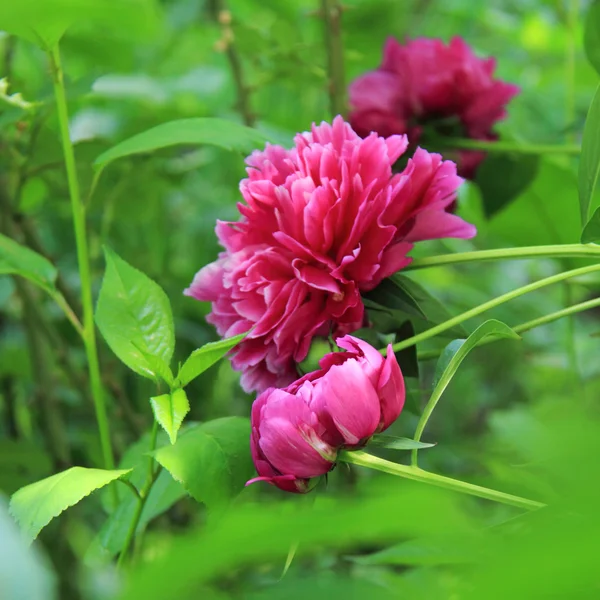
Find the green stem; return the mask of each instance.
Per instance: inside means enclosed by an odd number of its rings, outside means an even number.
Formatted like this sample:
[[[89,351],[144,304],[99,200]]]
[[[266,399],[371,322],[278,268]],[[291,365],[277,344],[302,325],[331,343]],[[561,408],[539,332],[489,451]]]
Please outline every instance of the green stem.
[[[597,264],[564,272],[551,276],[521,287],[482,304],[421,333],[393,345],[393,350],[397,352],[406,348],[433,337],[465,321],[500,305],[530,292],[538,290],[549,285],[575,277],[593,272],[600,271],[600,264]]]
[[[104,465],[108,469],[114,469],[114,460],[110,438],[109,424],[101,381],[96,341],[88,245],[86,233],[86,214],[85,207],[81,200],[74,153],[69,134],[69,121],[63,75],[58,44],[50,52],[53,84],[68,184],[76,242],[83,314],[83,339],[88,365],[91,390],[96,414]]]
[[[361,451],[344,451],[338,455],[338,460],[373,469],[412,480],[454,491],[509,505],[528,510],[536,510],[545,506],[541,503],[461,481],[428,472],[416,467],[397,464],[380,458]]]
[[[500,260],[511,260],[550,257],[600,257],[600,245],[592,244],[559,244],[555,245],[548,245],[475,251],[449,254],[414,259],[412,263],[404,269],[411,270],[481,261]]]
[[[581,147],[575,144],[555,145],[536,144],[502,141],[486,141],[466,139],[459,139],[449,138],[445,139],[435,140],[440,144],[449,149],[455,148],[500,153],[508,153],[531,154],[539,155],[544,154],[557,154],[578,155],[581,151]]]
[[[578,313],[587,310],[600,306],[600,298],[595,298],[543,316],[512,327],[515,332],[519,334],[524,333],[538,327]],[[431,360],[437,358],[441,355],[442,350],[431,350],[422,352],[418,354],[418,360],[421,361]],[[488,337],[483,339],[479,346],[485,345],[504,338],[498,338]]]
[[[156,447],[158,431],[158,422],[154,420],[150,442],[150,452],[148,468],[148,473],[144,485],[138,493],[138,502],[127,532],[126,538],[120,555],[118,561],[117,565],[120,569],[124,563],[134,539],[146,501],[154,483],[160,471],[160,467],[154,470],[154,459],[152,455]]]
[[[332,116],[344,115],[346,108],[345,92],[344,61],[343,45],[341,31],[341,19],[342,9],[338,0],[321,0],[321,11],[323,16],[325,32],[325,41],[327,49],[328,69],[328,89]]]

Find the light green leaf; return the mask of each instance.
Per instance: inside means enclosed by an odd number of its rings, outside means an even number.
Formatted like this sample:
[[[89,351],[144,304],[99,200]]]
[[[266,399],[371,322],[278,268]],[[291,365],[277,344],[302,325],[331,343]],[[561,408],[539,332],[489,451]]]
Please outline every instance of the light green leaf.
[[[43,527],[69,507],[76,504],[91,493],[128,474],[132,470],[108,470],[73,467],[67,470],[24,487],[17,491],[12,497],[10,503],[10,512],[28,538],[35,539]]]
[[[105,0],[26,0],[12,1],[0,2],[0,29],[24,38],[46,49],[52,48],[61,38],[69,27],[78,22],[90,22],[102,27],[103,31],[126,32],[131,36],[147,37],[153,35],[159,22],[156,3],[152,0],[113,0],[109,3]]]
[[[371,440],[367,443],[372,446],[398,450],[408,450],[429,448],[435,446],[435,444],[417,441],[412,439],[381,434],[377,434],[371,438]]]
[[[588,59],[599,75],[600,73],[600,0],[593,0],[588,10],[585,22],[584,39],[584,47]]]
[[[50,292],[54,291],[54,284],[57,274],[55,267],[44,257],[26,247],[21,245],[10,238],[0,234],[0,274],[12,274],[19,275],[28,279],[45,290]]]
[[[185,417],[191,408],[185,391],[179,388],[172,393],[150,398],[152,409],[157,422],[162,426],[169,436],[171,444],[175,444],[177,438],[177,434]]]
[[[211,510],[217,510],[223,507],[242,490],[246,482],[255,473],[250,454],[250,424],[248,418],[234,417],[224,417],[190,428],[179,437],[175,445],[164,447],[156,451],[154,455],[157,461],[172,474],[175,480],[179,481],[196,500],[203,503]]]
[[[248,333],[244,333],[233,337],[206,344],[192,353],[181,367],[177,377],[178,381],[182,387],[185,386],[218,361],[230,350],[240,342]]]
[[[595,208],[592,203],[597,184],[600,171],[600,135],[597,134],[600,130],[600,86],[596,91],[590,106],[584,128],[580,161],[579,166],[579,196],[582,226],[586,226],[588,222],[591,210]]]
[[[229,150],[247,153],[258,147],[263,147],[267,141],[265,137],[256,130],[227,120],[215,118],[191,118],[167,122],[127,139],[101,154],[96,160],[94,164],[96,168],[101,169],[114,160],[131,155],[150,152],[162,148],[183,144],[193,145],[206,144],[217,146]]]
[[[130,368],[139,374],[156,380],[161,373],[155,362],[147,359],[148,355],[155,357],[168,364],[172,356],[174,348],[174,327],[170,303],[164,291],[153,281],[144,274],[127,263],[111,250],[105,247],[106,270],[101,288],[96,311],[96,322],[104,338],[114,353]]]

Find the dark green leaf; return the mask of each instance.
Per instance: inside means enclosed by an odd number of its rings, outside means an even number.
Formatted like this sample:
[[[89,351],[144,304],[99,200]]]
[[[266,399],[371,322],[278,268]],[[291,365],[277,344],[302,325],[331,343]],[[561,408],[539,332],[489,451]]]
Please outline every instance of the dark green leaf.
[[[145,275],[124,261],[110,249],[105,248],[106,270],[97,304],[96,321],[103,336],[113,352],[130,368],[139,374],[154,379],[160,374],[152,361],[147,360],[146,355],[155,356],[166,363],[170,361],[174,348],[174,329],[170,303],[164,291],[154,282]]]
[[[0,234],[0,274],[12,274],[19,275],[28,279],[45,290],[51,292],[54,290],[54,284],[57,274],[55,267],[44,257],[26,247],[19,244],[10,238]]]
[[[150,398],[150,402],[153,410],[156,421],[160,424],[167,433],[172,444],[174,444],[177,438],[177,434],[185,417],[190,409],[189,401],[185,392],[182,388],[170,393],[155,397]]]
[[[535,155],[511,154],[503,154],[489,153],[477,171],[476,181],[481,191],[485,214],[489,218],[522,193],[533,181],[536,176],[539,165],[539,158]]]
[[[221,147],[228,150],[234,150],[247,153],[258,147],[263,147],[267,141],[265,137],[257,131],[248,127],[227,120],[215,118],[192,118],[167,122],[132,137],[118,144],[100,155],[94,163],[97,168],[102,168],[115,159],[131,155],[150,152],[162,148],[183,144],[193,145],[202,144],[207,144]]]
[[[588,223],[591,211],[596,207],[592,205],[600,171],[600,135],[597,134],[600,130],[600,86],[596,91],[588,112],[583,134],[581,154],[579,166],[579,196],[581,215],[581,220],[584,227]]]
[[[197,501],[205,504],[210,509],[217,509],[227,504],[234,496],[238,494],[254,473],[250,452],[250,425],[248,419],[239,417],[225,417],[199,425],[189,429],[181,435],[173,446],[166,446],[156,451],[154,456],[159,463],[170,472],[174,479],[181,482],[186,489]]]
[[[585,22],[584,39],[584,45],[587,58],[600,75],[600,0],[593,0],[588,10]]]
[[[90,22],[102,27],[103,31],[126,32],[131,36],[139,35],[147,37],[153,34],[159,22],[156,3],[152,0],[111,0],[109,7],[106,0],[19,0],[18,2],[8,1],[0,3],[0,29],[24,38],[46,49],[50,49],[61,39],[68,27],[77,22]]]
[[[244,333],[233,337],[206,344],[192,353],[182,366],[177,376],[177,379],[181,386],[184,387],[203,372],[221,359],[224,355],[241,341],[248,334]]]
[[[588,243],[600,243],[600,206],[595,211],[583,230],[581,238],[581,242],[585,244]]]
[[[377,434],[370,439],[369,445],[397,450],[408,450],[429,448],[435,446],[435,444],[421,442],[408,438],[396,437],[383,434]]]
[[[364,294],[365,305],[369,310],[369,314],[379,330],[384,332],[395,331],[406,321],[408,315],[415,326],[422,324],[435,325],[450,319],[452,316],[439,300],[435,298],[420,285],[408,277],[396,274],[386,279],[372,291]],[[468,335],[468,331],[460,324],[449,331],[449,335]],[[382,293],[378,292],[382,287]]]
[[[112,470],[92,469],[80,467],[73,467],[65,471],[24,487],[11,496],[10,511],[26,536],[31,539],[35,539],[43,527],[69,507],[77,503],[94,491],[129,473],[131,469],[121,470]]]
[[[404,377],[413,377],[418,379],[419,375],[419,365],[417,355],[417,347],[415,343],[409,347],[395,353],[398,362],[401,368]],[[415,329],[411,321],[405,321],[395,332],[397,341],[401,341],[409,338],[415,336]]]

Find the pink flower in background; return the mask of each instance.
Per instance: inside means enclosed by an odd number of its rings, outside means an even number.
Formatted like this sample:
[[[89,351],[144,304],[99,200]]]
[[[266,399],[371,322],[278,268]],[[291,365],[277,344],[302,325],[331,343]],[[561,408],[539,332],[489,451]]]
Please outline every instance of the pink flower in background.
[[[248,177],[239,184],[245,204],[239,204],[241,219],[236,222],[218,222],[216,231],[224,250],[217,261],[199,271],[186,294],[214,304],[209,320],[221,335],[229,336],[255,328],[234,351],[232,365],[243,372],[242,385],[247,391],[288,384],[296,378],[295,364],[305,358],[314,335],[344,335],[364,325],[364,309],[360,295],[411,262],[407,254],[418,241],[448,237],[469,238],[476,234],[475,228],[445,209],[454,201],[460,181],[455,164],[418,148],[401,173],[392,174],[392,166],[407,148],[406,135],[383,138],[374,133],[362,140],[340,116],[331,124],[314,125],[311,132],[297,135],[292,150],[270,145],[262,152],[256,151],[248,158]]]
[[[376,69],[356,79],[349,87],[349,99],[352,109],[350,121],[356,132],[366,137],[372,130],[385,137],[394,134],[407,134],[411,144],[420,143],[426,127],[431,127],[437,136],[465,137],[481,140],[497,139],[492,129],[495,123],[506,116],[506,104],[520,91],[517,86],[493,78],[496,62],[493,58],[479,59],[461,38],[454,37],[448,45],[437,39],[418,39],[401,44],[393,38],[388,38],[384,47],[382,64]],[[460,150],[458,161],[460,176],[472,178],[485,153]]]
[[[336,462],[338,450],[342,448],[352,449],[364,446],[371,436],[386,429],[398,418],[404,405],[405,389],[402,373],[390,345],[386,358],[364,341],[348,335],[337,340],[337,344],[347,351],[328,354],[320,361],[321,369],[308,374],[284,389],[268,389],[257,398],[252,407],[251,450],[258,477],[249,482],[266,481],[286,491],[302,493],[309,491],[316,483],[315,479],[331,470]]]

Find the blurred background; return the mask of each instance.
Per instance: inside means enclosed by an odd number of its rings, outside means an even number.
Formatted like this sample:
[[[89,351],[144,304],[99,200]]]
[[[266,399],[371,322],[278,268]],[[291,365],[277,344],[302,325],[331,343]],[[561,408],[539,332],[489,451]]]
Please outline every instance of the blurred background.
[[[115,143],[168,120],[213,115],[253,126],[278,143],[290,146],[294,134],[330,118],[323,20],[317,0],[165,0],[152,5],[153,22],[124,30],[80,21],[69,30],[61,44],[76,157],[84,198],[91,187],[94,158]],[[537,473],[538,458],[561,436],[566,447],[596,439],[596,429],[582,433],[600,393],[599,313],[593,311],[528,332],[521,342],[499,341],[471,353],[443,397],[424,437],[438,446],[422,452],[423,468],[538,499],[556,492],[557,476]],[[592,3],[585,0],[344,0],[342,22],[346,82],[378,65],[385,37],[463,37],[479,55],[497,57],[497,77],[522,87],[498,130],[502,140],[538,144],[579,143],[587,111],[599,79],[583,52],[584,19]],[[238,183],[245,176],[243,156],[214,147],[179,147],[118,160],[106,169],[89,204],[89,229],[94,280],[98,289],[103,271],[103,243],[164,287],[174,307],[177,340],[176,361],[217,335],[204,319],[210,307],[182,295],[198,269],[215,259],[219,250],[214,233],[215,219],[237,219]],[[18,488],[69,466],[98,464],[99,454],[92,404],[88,396],[83,348],[56,307],[31,285],[0,276],[0,492],[7,497]],[[27,109],[0,100],[0,222],[3,231],[52,258],[61,273],[61,283],[78,306],[79,283],[69,201],[47,60],[42,51],[28,42],[0,32],[0,75],[35,108]],[[314,551],[300,550],[281,589],[271,587],[281,574],[286,552],[256,550],[260,567],[247,568],[234,564],[213,588],[193,579],[178,588],[181,598],[274,597],[394,597],[401,592],[430,598],[497,597],[515,590],[474,580],[442,541],[403,558],[350,561],[345,555],[369,555],[415,532],[397,529],[383,539],[344,538],[342,521],[332,534],[344,549],[310,538]],[[557,153],[526,164],[532,175],[526,189],[488,218],[476,182],[462,186],[458,213],[479,227],[475,240],[419,244],[414,257],[485,248],[578,242],[580,233],[576,158]],[[59,581],[59,598],[113,598],[120,588],[97,535],[104,521],[101,493],[52,523],[41,535],[40,551]],[[414,271],[410,275],[455,314],[531,281],[579,265],[581,261],[563,259],[488,263]],[[205,522],[204,511],[172,480],[165,482],[138,554],[140,562],[159,560],[155,583],[131,588],[126,598],[160,598],[158,582],[168,580],[175,561],[208,551],[188,536],[179,548],[173,540]],[[128,458],[153,421],[148,402],[154,386],[124,368],[101,341],[100,351],[117,456]],[[444,529],[439,507],[448,505],[448,521],[461,524],[469,512],[484,529],[514,516],[511,510],[470,502],[457,508],[453,499],[433,497],[394,482],[381,491],[381,507],[371,498],[347,511],[353,520],[370,508],[392,517],[403,494],[414,519],[431,520]],[[221,361],[188,388],[192,421],[249,413],[252,397],[243,393],[228,361]],[[512,326],[598,295],[597,277],[554,286],[521,298],[466,324],[467,332],[492,316]],[[340,467],[331,476],[319,526],[336,519],[326,500],[371,493],[382,477]],[[436,361],[422,361],[410,380],[410,402],[392,433],[410,437],[430,388]],[[299,504],[276,490],[255,486],[242,493],[242,505],[278,501],[284,506]],[[599,597],[591,582],[575,593],[557,583],[557,598]],[[217,531],[216,549],[250,543]],[[581,542],[571,562],[583,570],[590,546]],[[533,525],[533,538],[539,548],[559,542],[545,539]],[[450,338],[426,343],[419,350],[441,349]],[[532,579],[541,577],[549,562],[531,566]],[[566,405],[575,424],[561,430]],[[583,462],[589,474],[596,464],[587,450]],[[523,598],[549,597],[533,587]],[[10,538],[0,520],[0,547]],[[521,573],[513,579],[521,586],[529,579]],[[248,524],[261,513],[246,514]],[[493,549],[506,558],[505,546]],[[197,568],[190,558],[187,573]]]

